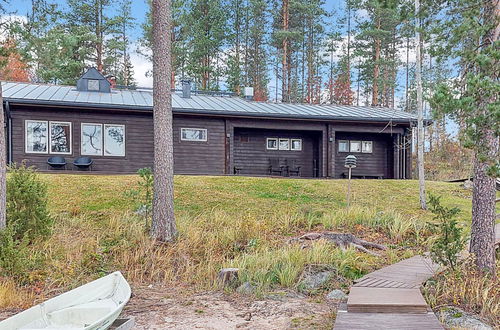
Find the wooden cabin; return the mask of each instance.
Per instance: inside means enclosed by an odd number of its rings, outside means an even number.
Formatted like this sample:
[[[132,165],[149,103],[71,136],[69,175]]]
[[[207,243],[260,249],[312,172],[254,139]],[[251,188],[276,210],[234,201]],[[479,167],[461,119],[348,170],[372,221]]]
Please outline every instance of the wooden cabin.
[[[351,153],[356,156],[358,165],[353,171],[353,177],[405,179],[411,176],[411,128],[416,119],[414,115],[389,108],[333,105],[313,105],[258,102],[234,96],[216,96],[193,92],[187,86],[183,93],[172,93],[173,119],[174,166],[176,174],[233,175],[272,175],[340,178],[345,177],[344,158]],[[95,69],[90,69],[79,80],[76,86],[66,86],[11,82],[2,82],[7,131],[8,163],[25,161],[43,171],[79,172],[83,170],[95,173],[134,173],[140,168],[153,166],[152,90],[116,89]],[[92,165],[87,168],[76,167],[73,162],[82,157],[92,160]],[[53,157],[67,161],[65,166],[49,166],[48,159]]]

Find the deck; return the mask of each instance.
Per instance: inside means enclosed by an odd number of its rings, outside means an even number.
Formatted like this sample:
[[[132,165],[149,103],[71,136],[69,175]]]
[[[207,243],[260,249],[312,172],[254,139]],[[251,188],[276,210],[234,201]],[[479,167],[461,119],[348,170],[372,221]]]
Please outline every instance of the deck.
[[[339,310],[334,328],[336,330],[359,329],[443,329],[437,318],[427,305],[419,289],[422,284],[437,272],[439,266],[426,257],[420,256],[415,256],[368,274],[360,279],[352,286],[345,309]]]

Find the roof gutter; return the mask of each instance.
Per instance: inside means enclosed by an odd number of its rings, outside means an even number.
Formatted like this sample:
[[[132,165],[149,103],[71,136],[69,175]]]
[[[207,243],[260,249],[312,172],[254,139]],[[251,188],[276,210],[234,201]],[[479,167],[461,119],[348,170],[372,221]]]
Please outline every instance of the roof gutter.
[[[236,111],[210,110],[202,109],[190,109],[173,107],[173,113],[188,114],[211,115],[221,116],[270,118],[316,120],[321,121],[352,121],[357,122],[361,121],[366,122],[383,122],[404,123],[409,124],[416,123],[416,119],[408,118],[402,118],[398,119],[387,117],[373,117],[335,116],[313,115],[294,115],[274,113],[248,112],[244,113]],[[123,110],[141,112],[152,112],[153,108],[150,106],[136,106],[113,104],[66,102],[18,99],[9,99],[12,104],[40,105],[68,107],[75,107],[93,109],[108,109]]]

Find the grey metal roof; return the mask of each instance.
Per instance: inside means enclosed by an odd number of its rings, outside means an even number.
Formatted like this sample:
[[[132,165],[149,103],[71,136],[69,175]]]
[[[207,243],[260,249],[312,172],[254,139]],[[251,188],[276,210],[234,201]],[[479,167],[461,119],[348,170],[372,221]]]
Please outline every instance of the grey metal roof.
[[[172,104],[174,112],[183,113],[192,113],[220,115],[292,118],[331,120],[376,121],[411,122],[416,120],[416,115],[388,108],[359,106],[294,104],[282,103],[273,103],[250,101],[237,97],[224,97],[192,94],[191,98],[183,98],[178,94],[172,93]],[[19,103],[98,108],[116,108],[132,110],[151,110],[153,102],[152,90],[129,90],[113,89],[111,93],[89,92],[77,91],[75,86],[68,86],[10,82],[2,82],[3,94],[4,99],[12,103]]]

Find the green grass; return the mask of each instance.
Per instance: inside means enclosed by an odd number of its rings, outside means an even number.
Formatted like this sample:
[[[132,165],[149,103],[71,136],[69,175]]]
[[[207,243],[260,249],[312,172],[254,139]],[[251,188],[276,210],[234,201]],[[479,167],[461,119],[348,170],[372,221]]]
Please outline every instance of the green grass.
[[[345,284],[370,271],[408,256],[425,248],[426,231],[423,224],[432,219],[432,213],[419,209],[417,181],[369,180],[354,180],[352,184],[352,207],[347,211],[345,202],[346,180],[321,180],[191,176],[175,176],[175,212],[180,236],[175,243],[169,245],[155,244],[144,231],[144,220],[133,214],[137,203],[126,192],[137,188],[138,176],[41,175],[41,179],[48,183],[49,191],[49,207],[56,220],[52,235],[48,240],[34,244],[31,248],[39,263],[37,268],[28,269],[28,283],[16,283],[31,289],[35,286],[42,292],[67,289],[114,270],[121,270],[132,283],[141,284],[158,282],[171,285],[186,285],[196,288],[213,288],[218,270],[223,267],[237,267],[241,269],[240,282],[249,281],[262,292],[281,287],[295,288],[305,266],[319,264],[334,267]],[[319,242],[306,249],[288,242],[292,238],[313,230],[328,230],[352,233],[363,238],[388,245],[390,249],[379,258],[350,250],[343,251],[323,242]],[[442,196],[442,204],[461,208],[460,220],[465,226],[470,222],[471,192],[461,188],[459,184],[428,182],[427,191]],[[4,295],[0,289],[0,307]],[[12,282],[17,280],[11,278],[3,280]]]

